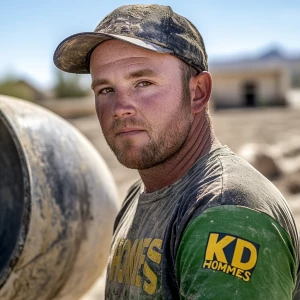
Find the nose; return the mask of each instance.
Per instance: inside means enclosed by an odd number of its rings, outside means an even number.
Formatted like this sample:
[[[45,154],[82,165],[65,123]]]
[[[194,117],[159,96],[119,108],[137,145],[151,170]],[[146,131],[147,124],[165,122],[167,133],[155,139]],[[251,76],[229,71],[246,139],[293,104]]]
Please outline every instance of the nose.
[[[134,116],[136,112],[136,108],[135,108],[133,96],[129,93],[121,92],[116,92],[115,95],[114,104],[112,108],[112,113],[114,118],[124,118]]]

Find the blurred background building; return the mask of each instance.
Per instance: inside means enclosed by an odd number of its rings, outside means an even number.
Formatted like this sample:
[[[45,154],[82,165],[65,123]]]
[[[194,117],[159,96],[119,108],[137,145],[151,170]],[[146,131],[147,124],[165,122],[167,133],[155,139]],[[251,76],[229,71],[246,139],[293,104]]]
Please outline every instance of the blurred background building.
[[[213,92],[212,96],[214,107],[218,109],[222,108],[245,107],[276,106],[281,106],[289,104],[296,104],[294,99],[297,92],[299,93],[299,103],[300,101],[300,53],[296,56],[289,56],[285,54],[277,48],[275,48],[257,57],[253,56],[249,58],[216,62],[212,62],[209,69],[213,78]]]

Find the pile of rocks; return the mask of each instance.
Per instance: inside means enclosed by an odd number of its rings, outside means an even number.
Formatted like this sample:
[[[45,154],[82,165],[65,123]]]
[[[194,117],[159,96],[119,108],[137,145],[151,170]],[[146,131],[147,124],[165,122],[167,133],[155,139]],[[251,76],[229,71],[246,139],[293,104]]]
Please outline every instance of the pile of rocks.
[[[238,154],[255,167],[261,173],[272,181],[276,181],[280,180],[284,185],[286,191],[291,194],[295,194],[300,193],[300,139],[295,139],[294,139],[271,145],[265,144],[256,144],[252,143],[246,144],[239,149]]]

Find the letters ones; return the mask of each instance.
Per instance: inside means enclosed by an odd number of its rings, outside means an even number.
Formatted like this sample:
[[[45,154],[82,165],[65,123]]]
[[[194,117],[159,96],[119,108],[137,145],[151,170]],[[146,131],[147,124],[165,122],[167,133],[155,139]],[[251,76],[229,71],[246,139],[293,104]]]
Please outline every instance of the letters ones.
[[[130,239],[119,239],[116,245],[111,263],[110,270],[109,280],[116,282],[130,284],[143,289],[148,294],[153,294],[157,288],[157,276],[151,267],[151,265],[160,264],[161,260],[161,255],[160,251],[162,246],[162,240],[160,239],[145,238],[140,240],[136,239],[133,244]]]
[[[212,231],[209,235],[206,248],[205,257],[202,268],[205,268],[223,272],[237,277],[247,282],[250,280],[256,264],[258,256],[259,245],[239,237],[223,233],[212,233]]]

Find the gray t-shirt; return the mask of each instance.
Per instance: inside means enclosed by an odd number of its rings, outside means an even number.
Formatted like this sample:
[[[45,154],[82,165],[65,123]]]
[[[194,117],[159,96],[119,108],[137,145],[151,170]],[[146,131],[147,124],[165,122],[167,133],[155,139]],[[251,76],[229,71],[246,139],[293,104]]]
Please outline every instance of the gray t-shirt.
[[[173,184],[153,193],[143,193],[143,186],[140,180],[132,186],[116,219],[107,273],[106,292],[106,299],[252,299],[292,299],[297,283],[299,249],[297,229],[288,205],[276,187],[250,165],[225,146],[215,150],[199,159],[183,177]]]

